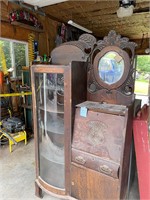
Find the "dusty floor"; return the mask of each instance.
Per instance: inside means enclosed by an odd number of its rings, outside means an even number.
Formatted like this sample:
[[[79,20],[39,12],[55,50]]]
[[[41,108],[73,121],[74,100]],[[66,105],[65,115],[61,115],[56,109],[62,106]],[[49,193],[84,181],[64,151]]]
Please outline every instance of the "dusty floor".
[[[34,140],[32,139],[30,140],[29,140],[27,145],[25,146],[23,142],[18,143],[18,144],[13,146],[13,152],[9,153],[8,145],[4,145],[0,146],[0,200],[40,200],[34,194],[34,186],[35,172],[34,151]],[[139,199],[138,189],[137,176],[131,188],[131,189],[129,197],[130,200],[135,200]],[[59,200],[46,194],[44,194],[43,200]]]

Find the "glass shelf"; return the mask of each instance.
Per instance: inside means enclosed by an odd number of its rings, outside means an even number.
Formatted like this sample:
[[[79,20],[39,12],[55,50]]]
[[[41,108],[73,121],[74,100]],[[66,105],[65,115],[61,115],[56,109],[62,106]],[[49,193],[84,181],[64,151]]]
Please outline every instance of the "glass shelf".
[[[64,164],[64,147],[59,147],[53,143],[47,133],[43,136],[42,135],[42,139],[40,143],[40,155],[41,155],[47,159],[48,160],[55,163],[60,164]]]
[[[65,168],[64,164],[56,163],[52,162],[41,155],[40,158],[40,162],[41,162],[43,166],[41,170],[40,169],[40,174],[41,178],[47,182],[49,184],[54,186],[55,187],[60,188],[64,188],[65,182],[64,184],[65,176],[65,172],[64,174]]]
[[[47,126],[43,128],[47,131],[52,132],[58,134],[64,134],[64,119],[60,117],[56,114],[52,114],[52,115],[48,113],[47,118],[47,122],[51,122],[52,123],[47,123]]]
[[[52,103],[48,103],[46,106],[46,110],[45,111],[44,105],[40,105],[39,108],[40,109],[44,111],[53,113],[64,114],[64,106],[61,106],[57,104],[53,105]]]

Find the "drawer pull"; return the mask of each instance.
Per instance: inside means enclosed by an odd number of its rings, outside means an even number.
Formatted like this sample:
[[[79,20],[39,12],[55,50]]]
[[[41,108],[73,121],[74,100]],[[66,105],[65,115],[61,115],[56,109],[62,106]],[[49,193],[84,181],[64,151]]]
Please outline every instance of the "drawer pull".
[[[82,156],[77,156],[76,158],[75,156],[75,161],[79,163],[80,164],[84,165],[86,161]]]
[[[101,173],[102,172],[106,174],[109,175],[113,172],[112,171],[108,166],[104,165],[103,165],[99,167]]]

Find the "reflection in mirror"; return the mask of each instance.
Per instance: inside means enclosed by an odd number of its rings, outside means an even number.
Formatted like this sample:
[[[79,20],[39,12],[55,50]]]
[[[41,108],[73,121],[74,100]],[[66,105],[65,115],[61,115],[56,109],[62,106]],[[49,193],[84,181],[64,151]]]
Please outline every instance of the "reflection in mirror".
[[[98,67],[99,75],[101,79],[101,80],[110,85],[115,83],[120,80],[123,74],[124,70],[124,61],[122,57],[116,52],[115,51],[111,51],[107,53],[99,60]]]

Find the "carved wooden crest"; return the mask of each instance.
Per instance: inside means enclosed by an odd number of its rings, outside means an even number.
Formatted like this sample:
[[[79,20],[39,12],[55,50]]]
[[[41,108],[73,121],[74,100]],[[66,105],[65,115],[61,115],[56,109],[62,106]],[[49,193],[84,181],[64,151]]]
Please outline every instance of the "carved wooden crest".
[[[133,101],[134,97],[134,89],[135,75],[134,56],[134,52],[136,45],[134,42],[129,42],[129,39],[125,37],[121,38],[122,37],[112,30],[106,37],[102,40],[97,41],[97,45],[92,52],[91,57],[91,61],[90,66],[88,70],[88,100],[97,101],[101,101],[109,103],[129,105]]]
[[[52,64],[62,64],[60,65],[66,64],[64,65],[68,64],[73,61],[78,61],[87,62],[90,56],[90,55],[94,48],[96,44],[96,39],[93,35],[87,34],[83,34],[79,37],[78,41],[74,41],[66,42],[57,47],[51,52]]]

